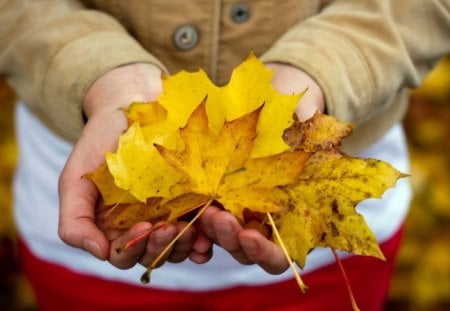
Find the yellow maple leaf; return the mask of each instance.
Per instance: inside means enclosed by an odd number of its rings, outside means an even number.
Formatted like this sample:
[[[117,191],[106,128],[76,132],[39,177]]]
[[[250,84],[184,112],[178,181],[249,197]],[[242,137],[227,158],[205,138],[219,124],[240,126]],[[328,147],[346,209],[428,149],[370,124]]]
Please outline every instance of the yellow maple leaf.
[[[156,146],[165,160],[183,175],[180,183],[185,193],[194,193],[204,195],[221,203],[225,208],[239,218],[243,218],[243,211],[247,208],[254,211],[263,212],[274,212],[279,211],[283,208],[272,194],[273,187],[292,183],[300,172],[303,164],[308,159],[308,154],[302,151],[281,153],[277,155],[254,159],[250,157],[257,126],[260,110],[256,110],[233,121],[225,123],[221,130],[217,135],[209,129],[207,116],[204,105],[200,105],[192,114],[185,128],[179,130],[186,148],[182,151],[170,150],[161,146]]]
[[[138,201],[130,192],[119,187],[115,184],[114,179],[107,167],[106,163],[103,163],[98,169],[92,172],[87,173],[85,176],[93,181],[99,190],[102,195],[103,203],[106,205],[113,205],[117,203],[134,203]]]
[[[138,122],[134,122],[129,128],[119,139],[119,146],[116,153],[106,153],[106,161],[109,169],[114,178],[115,184],[119,187],[129,192],[135,197],[142,202],[146,202],[147,198],[154,197],[170,197],[170,187],[179,180],[180,174],[166,163],[161,157],[155,148],[145,140],[142,130]]]
[[[288,206],[287,210],[277,215],[280,235],[287,248],[290,255],[300,267],[304,266],[307,254],[317,246],[330,247],[360,255],[368,255],[384,259],[375,237],[362,216],[355,211],[355,207],[360,201],[370,198],[379,198],[388,188],[393,187],[398,179],[404,176],[387,163],[373,159],[352,158],[338,154],[334,151],[329,152],[325,151],[314,155],[305,165],[299,176],[298,182],[290,186],[279,188],[277,192],[278,197]]]
[[[180,195],[169,201],[162,206],[163,209],[169,211],[169,215],[166,220],[166,221],[170,222],[174,221],[180,217],[200,207],[205,205],[211,199],[207,196],[202,194],[190,193],[184,193]]]
[[[252,158],[262,157],[277,154],[289,150],[289,146],[283,138],[284,131],[292,125],[294,121],[292,112],[299,103],[300,100],[304,93],[296,95],[286,95],[278,93],[274,88],[267,88],[268,92],[260,117],[257,128],[258,135],[255,139],[251,155]]]
[[[156,101],[157,105],[150,107],[134,104],[127,110],[128,119],[132,122],[136,121],[141,124],[146,140],[154,142],[155,138],[160,139],[157,143],[172,149],[183,149],[177,137],[171,136],[180,128],[184,127],[193,111],[206,99],[206,108],[210,130],[214,133],[218,133],[225,122],[229,122],[245,115],[263,106],[257,128],[257,135],[254,142],[251,156],[255,158],[277,154],[290,149],[282,137],[283,131],[293,124],[292,112],[298,104],[303,94],[285,95],[277,92],[271,83],[274,73],[265,66],[252,52],[247,59],[234,70],[228,84],[221,87],[214,85],[203,70],[191,73],[185,71],[169,76],[163,76],[163,91]]]
[[[171,149],[175,149],[182,150],[184,147],[178,133],[179,124],[167,118],[168,112],[162,105],[157,102],[134,102],[127,108],[124,111],[127,117],[129,125],[133,124],[134,122],[138,122],[141,127],[144,138],[149,144],[157,143],[158,144],[163,145]]]
[[[124,111],[127,117],[128,121],[130,125],[137,121],[142,127],[149,125],[153,125],[157,123],[163,122],[167,117],[167,110],[161,105],[157,102],[132,102]]]

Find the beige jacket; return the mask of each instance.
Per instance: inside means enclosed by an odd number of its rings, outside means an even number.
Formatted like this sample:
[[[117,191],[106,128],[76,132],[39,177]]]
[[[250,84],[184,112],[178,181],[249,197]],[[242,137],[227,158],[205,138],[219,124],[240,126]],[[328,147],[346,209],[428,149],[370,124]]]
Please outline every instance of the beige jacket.
[[[327,113],[357,125],[356,131],[346,143],[347,151],[356,152],[375,141],[394,123],[401,119],[406,108],[405,89],[417,86],[425,74],[440,56],[450,51],[450,0],[297,0],[185,0],[82,0],[0,0],[0,73],[5,76],[20,96],[46,124],[63,137],[71,141],[76,140],[83,126],[81,103],[86,90],[101,75],[114,67],[135,62],[147,62],[156,64],[172,74],[182,69],[191,70],[204,69],[217,84],[226,83],[233,68],[245,59],[252,50],[265,61],[286,62],[301,68],[312,76],[322,88],[326,99]]]

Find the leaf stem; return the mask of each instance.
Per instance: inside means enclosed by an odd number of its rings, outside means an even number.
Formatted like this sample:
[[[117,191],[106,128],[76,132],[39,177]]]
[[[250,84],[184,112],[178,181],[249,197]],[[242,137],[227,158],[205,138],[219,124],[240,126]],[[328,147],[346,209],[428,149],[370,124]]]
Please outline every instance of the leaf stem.
[[[113,211],[117,208],[129,193],[130,193],[128,189],[117,202],[109,209],[103,217],[103,219],[105,219],[110,216]]]
[[[203,213],[211,204],[211,203],[215,200],[211,198],[197,213],[193,219],[186,225],[164,249],[158,256],[157,258],[153,260],[144,273],[141,277],[141,281],[144,285],[150,282],[150,275],[152,270],[157,266],[160,261],[167,253],[181,236],[185,233],[187,229],[193,225],[194,223]]]
[[[344,279],[348,293],[351,303],[353,311],[360,311],[359,307],[358,307],[355,299],[349,282],[348,277],[343,266],[341,261],[336,251],[333,247],[330,247],[334,256],[335,259],[340,269]]]
[[[294,274],[294,276],[300,289],[301,289],[302,293],[305,293],[308,288],[308,286],[304,284],[303,280],[302,280],[298,271],[295,267],[285,246],[277,229],[274,221],[270,213],[266,212],[267,216],[272,227],[274,233],[278,241],[280,246],[283,251],[285,256],[288,261],[290,267]]]
[[[116,248],[116,252],[119,254],[127,249],[132,246],[133,246],[142,240],[148,237],[150,233],[157,229],[162,227],[165,226],[165,223],[161,223],[152,227],[152,229],[144,231],[142,234],[123,244]]]
[[[153,228],[149,230],[148,230],[136,237],[127,242],[128,243],[123,244],[116,248],[117,255],[118,254],[119,254],[147,237],[154,229]]]

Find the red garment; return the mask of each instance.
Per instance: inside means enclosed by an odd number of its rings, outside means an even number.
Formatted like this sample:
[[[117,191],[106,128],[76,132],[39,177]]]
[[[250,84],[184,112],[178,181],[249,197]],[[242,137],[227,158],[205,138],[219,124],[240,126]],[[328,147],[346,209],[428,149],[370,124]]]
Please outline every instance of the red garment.
[[[162,290],[135,286],[124,283],[110,281],[91,276],[79,274],[60,266],[41,260],[33,255],[22,241],[20,247],[23,268],[35,292],[39,310],[45,311],[76,310],[90,311],[155,310],[225,310],[242,311],[253,310],[257,311],[270,310],[288,311],[293,310],[306,310],[311,311],[328,310],[339,311],[352,310],[343,277],[337,264],[329,265],[302,277],[309,288],[306,294],[302,294],[295,281],[291,280],[262,286],[240,286],[229,289],[199,292]],[[362,311],[378,311],[383,309],[383,305],[387,296],[391,277],[394,269],[395,257],[399,248],[402,235],[402,228],[392,238],[381,244],[381,249],[387,260],[386,262],[370,257],[352,256],[342,261],[352,287],[356,301]]]

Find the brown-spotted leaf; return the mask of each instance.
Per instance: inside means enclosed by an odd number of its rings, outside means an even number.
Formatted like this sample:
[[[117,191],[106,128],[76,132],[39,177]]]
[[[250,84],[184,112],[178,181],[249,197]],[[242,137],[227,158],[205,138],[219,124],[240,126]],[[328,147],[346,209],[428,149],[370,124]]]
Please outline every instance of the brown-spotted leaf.
[[[387,188],[393,187],[398,179],[405,176],[386,163],[378,160],[353,158],[346,156],[336,156],[335,152],[330,153],[330,160],[326,159],[327,152],[321,152],[320,162],[317,158],[307,162],[299,176],[298,182],[290,186],[282,187],[277,191],[277,195],[287,207],[287,211],[278,215],[278,222],[280,233],[292,257],[299,265],[303,267],[307,253],[317,246],[329,247],[361,255],[368,255],[383,259],[384,257],[380,250],[374,235],[361,216],[355,211],[355,207],[360,201],[370,198],[380,198]]]
[[[351,124],[342,122],[331,116],[316,112],[314,116],[305,122],[300,122],[296,119],[293,125],[284,131],[283,136],[286,143],[294,150],[302,150],[306,152],[314,152],[322,150],[330,150],[338,147],[343,139],[351,134],[353,127]]]

